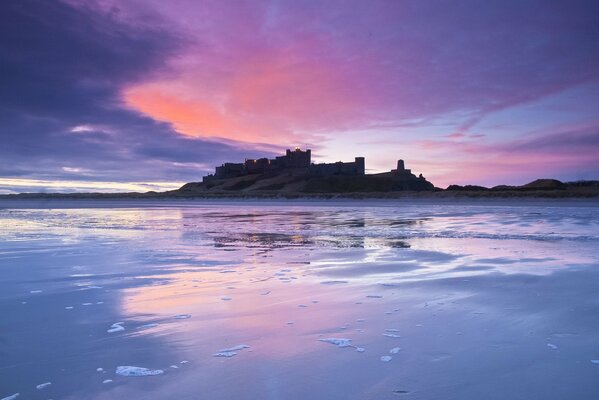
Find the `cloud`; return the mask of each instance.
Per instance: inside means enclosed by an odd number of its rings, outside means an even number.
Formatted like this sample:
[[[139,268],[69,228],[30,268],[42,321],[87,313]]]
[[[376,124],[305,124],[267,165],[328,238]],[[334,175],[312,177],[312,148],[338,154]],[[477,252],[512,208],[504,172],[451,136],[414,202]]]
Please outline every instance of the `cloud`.
[[[534,132],[523,137],[499,142],[491,142],[485,139],[456,141],[452,138],[440,140],[429,140],[418,142],[418,147],[431,152],[442,152],[446,160],[444,168],[439,168],[440,173],[429,176],[437,185],[446,186],[453,183],[464,184],[474,183],[492,185],[509,182],[522,184],[541,177],[569,180],[596,179],[599,166],[599,122],[593,123],[561,126],[549,131]],[[427,165],[425,161],[420,165]]]
[[[55,179],[73,179],[79,168],[78,180],[117,181],[125,177],[129,181],[178,181],[197,180],[213,165],[229,157],[241,158],[252,151],[252,146],[241,147],[235,142],[223,143],[185,138],[176,133],[168,123],[162,123],[125,108],[120,99],[121,89],[167,68],[164,62],[180,48],[181,39],[164,30],[123,24],[110,13],[100,13],[94,9],[76,7],[56,1],[38,2],[25,0],[3,2],[0,29],[0,56],[2,63],[0,102],[0,140],[0,175],[4,177]]]
[[[193,181],[224,161],[273,154],[288,146],[308,144],[316,153],[348,158],[356,147],[369,160],[401,152],[426,175],[447,182],[481,183],[524,179],[530,173],[555,173],[569,177],[588,177],[595,164],[591,151],[597,148],[592,131],[575,128],[571,119],[562,131],[556,130],[562,120],[534,135],[526,114],[514,118],[510,134],[480,128],[484,121],[501,111],[508,114],[528,104],[599,83],[599,3],[591,1],[545,2],[347,1],[183,1],[140,0],[57,1],[5,0],[0,15],[0,141],[0,176],[20,179],[114,181]],[[589,93],[566,101],[572,108],[598,100]],[[589,116],[581,116],[577,122],[590,125]]]
[[[181,134],[198,137],[220,136],[245,141],[268,138],[282,143],[299,135],[345,131],[460,112],[464,118],[455,122],[463,134],[491,113],[540,99],[599,78],[599,22],[592,10],[599,11],[597,4],[585,2],[554,3],[518,2],[484,3],[467,1],[444,3],[409,2],[293,3],[269,2],[184,2],[174,6],[152,1],[156,11],[174,23],[180,19],[182,12],[198,17],[194,24],[183,25],[180,34],[186,37],[189,44],[171,64],[171,72],[145,82],[128,86],[124,95],[129,105],[161,121],[170,121]],[[134,16],[138,10],[130,2],[129,13]]]

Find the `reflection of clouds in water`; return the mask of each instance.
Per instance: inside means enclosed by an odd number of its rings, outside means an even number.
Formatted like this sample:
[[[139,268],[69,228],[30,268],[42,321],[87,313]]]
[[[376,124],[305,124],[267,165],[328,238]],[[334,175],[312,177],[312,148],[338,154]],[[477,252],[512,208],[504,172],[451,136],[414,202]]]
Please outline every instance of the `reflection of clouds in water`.
[[[408,389],[435,397],[434,390],[417,379],[425,375],[434,381],[462,382],[471,362],[481,371],[526,374],[520,365],[536,365],[544,375],[562,370],[559,363],[552,371],[543,368],[548,339],[583,377],[585,372],[573,360],[587,355],[597,341],[595,314],[584,316],[575,310],[592,310],[598,279],[592,269],[596,266],[597,222],[586,207],[543,207],[531,214],[526,207],[401,206],[361,207],[354,206],[225,204],[216,207],[201,204],[197,206],[123,209],[0,210],[0,217],[11,223],[1,233],[0,258],[7,273],[0,283],[11,303],[0,303],[4,315],[18,328],[25,317],[31,322],[3,336],[30,346],[35,358],[51,358],[53,347],[61,348],[68,357],[78,388],[59,376],[64,357],[43,366],[55,389],[76,399],[82,387],[95,398],[136,397],[147,392],[153,400],[177,393],[205,393],[216,399],[262,395],[266,383],[277,385],[279,397],[302,398],[315,393],[334,396],[316,379],[332,369],[343,372],[330,378],[330,384],[347,394],[373,390],[377,399],[393,393],[390,378],[410,383]],[[116,376],[112,393],[102,391],[102,378],[87,373],[90,362],[113,372],[116,366],[135,365],[164,370],[164,376],[140,383]],[[365,352],[343,352],[317,341],[324,338],[347,338]],[[48,349],[36,345],[38,331],[28,329],[49,318]],[[241,343],[252,347],[232,359],[212,357],[218,349],[230,350]],[[25,354],[13,352],[9,371],[28,381],[15,358]],[[389,363],[380,363],[380,357],[388,355],[396,340],[402,351]],[[467,374],[492,387],[491,376],[471,369]],[[184,358],[192,361],[184,368],[168,368]],[[11,312],[27,296],[21,316]],[[105,333],[117,321],[126,329]],[[316,388],[303,390],[306,379],[315,382]],[[240,385],[230,385],[232,375]],[[507,389],[498,388],[499,392],[509,396]],[[70,338],[62,338],[66,326]]]

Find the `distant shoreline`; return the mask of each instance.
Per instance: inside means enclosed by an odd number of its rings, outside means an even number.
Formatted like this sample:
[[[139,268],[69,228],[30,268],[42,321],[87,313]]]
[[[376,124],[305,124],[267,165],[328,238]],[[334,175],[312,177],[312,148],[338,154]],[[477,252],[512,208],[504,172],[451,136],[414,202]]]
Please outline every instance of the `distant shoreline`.
[[[474,207],[531,207],[531,209],[549,207],[599,207],[599,198],[522,198],[515,200],[511,198],[426,198],[411,198],[407,197],[400,199],[294,199],[149,199],[87,199],[67,200],[63,199],[13,200],[0,199],[0,210],[31,210],[90,209],[161,209],[176,208],[180,209],[202,207],[250,207],[254,208],[267,207],[355,207],[355,209],[377,207],[400,207],[421,206],[432,211],[437,207],[463,206]]]
[[[522,186],[499,186],[492,188],[488,188],[477,186],[464,186],[452,185],[446,189],[437,188],[426,190],[351,191],[341,187],[339,191],[333,192],[324,191],[318,192],[283,190],[213,190],[200,183],[190,183],[177,190],[162,192],[151,192],[141,193],[137,192],[121,193],[25,193],[0,195],[0,201],[47,200],[65,200],[74,201],[87,200],[94,201],[109,200],[116,201],[143,200],[160,201],[189,200],[200,201],[223,200],[249,201],[262,200],[390,200],[436,200],[481,199],[513,199],[599,199],[599,181],[562,182],[550,179],[540,179]]]

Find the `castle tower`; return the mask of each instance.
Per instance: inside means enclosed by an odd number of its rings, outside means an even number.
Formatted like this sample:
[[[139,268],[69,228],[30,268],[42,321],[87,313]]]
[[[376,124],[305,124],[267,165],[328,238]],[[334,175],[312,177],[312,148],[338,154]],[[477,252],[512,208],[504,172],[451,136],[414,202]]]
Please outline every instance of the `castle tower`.
[[[360,175],[364,175],[365,173],[365,158],[363,157],[355,157],[356,171],[357,174]]]
[[[400,159],[397,163],[397,170],[398,172],[406,170],[405,169],[404,160]]]

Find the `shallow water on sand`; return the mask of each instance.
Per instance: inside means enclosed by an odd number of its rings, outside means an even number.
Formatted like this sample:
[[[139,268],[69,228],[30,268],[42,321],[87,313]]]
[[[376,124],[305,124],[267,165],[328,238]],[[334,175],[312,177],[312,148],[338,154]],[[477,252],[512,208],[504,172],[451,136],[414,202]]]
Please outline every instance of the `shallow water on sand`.
[[[599,399],[599,207],[598,203],[554,202],[494,202],[425,204],[378,202],[195,203],[191,202],[137,204],[85,203],[87,208],[70,208],[74,204],[54,202],[51,208],[0,207],[0,399],[20,392],[19,399],[468,399]]]

